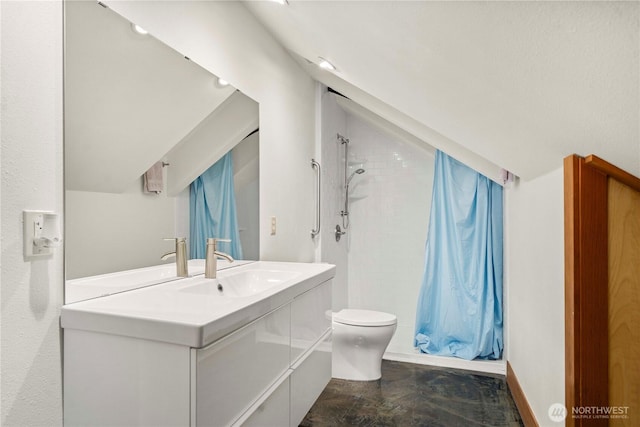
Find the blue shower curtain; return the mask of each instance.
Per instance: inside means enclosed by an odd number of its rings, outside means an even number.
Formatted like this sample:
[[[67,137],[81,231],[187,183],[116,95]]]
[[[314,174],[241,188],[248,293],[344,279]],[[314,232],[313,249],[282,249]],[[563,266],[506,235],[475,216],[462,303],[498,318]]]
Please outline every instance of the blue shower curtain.
[[[190,258],[205,258],[206,252],[206,239],[211,237],[231,239],[231,243],[223,242],[218,242],[217,250],[227,253],[236,259],[243,259],[237,219],[233,174],[233,164],[231,152],[229,152],[207,170],[191,184],[190,197]]]
[[[489,179],[438,150],[436,156],[431,212],[426,247],[424,276],[417,307],[415,344],[422,352],[442,356],[453,356],[469,360],[477,358],[488,359],[500,359],[503,348],[503,320],[502,307],[503,267],[503,230],[502,187]]]

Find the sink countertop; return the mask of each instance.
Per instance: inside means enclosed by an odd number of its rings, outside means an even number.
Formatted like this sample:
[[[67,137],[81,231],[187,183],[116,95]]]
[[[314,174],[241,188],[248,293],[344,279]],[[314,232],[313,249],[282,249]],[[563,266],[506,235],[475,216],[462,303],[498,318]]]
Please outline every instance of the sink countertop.
[[[253,295],[238,297],[221,296],[215,293],[195,293],[182,291],[195,285],[210,284],[215,288],[219,282],[215,279],[206,279],[202,276],[182,279],[95,299],[64,305],[61,312],[61,326],[66,329],[74,329],[147,339],[201,348],[290,301],[296,296],[334,277],[336,267],[330,264],[257,261],[219,271],[218,276],[223,282],[225,277],[250,270],[278,270],[298,273],[295,278],[284,281]]]
[[[128,291],[181,279],[176,274],[175,262],[146,267],[67,280],[65,284],[65,303],[68,304]],[[196,276],[203,275],[205,270],[205,259],[189,259],[188,264],[190,276]],[[233,264],[222,258],[218,263],[218,271],[256,261],[236,260]]]

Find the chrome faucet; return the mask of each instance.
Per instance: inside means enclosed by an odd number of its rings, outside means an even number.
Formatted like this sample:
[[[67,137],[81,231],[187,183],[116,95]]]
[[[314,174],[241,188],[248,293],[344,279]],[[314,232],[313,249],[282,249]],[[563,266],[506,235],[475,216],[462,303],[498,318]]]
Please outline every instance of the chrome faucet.
[[[161,260],[165,260],[175,255],[176,261],[176,275],[179,277],[189,277],[188,270],[187,254],[186,243],[186,238],[182,237],[180,238],[166,238],[163,240],[171,240],[176,242],[175,251],[166,253],[167,254],[162,255]]]
[[[210,278],[215,279],[217,274],[217,258],[220,257],[226,259],[230,262],[234,262],[234,259],[229,255],[225,253],[217,251],[217,242],[230,242],[230,239],[225,239],[209,238],[208,237],[206,247],[205,274],[205,278]]]

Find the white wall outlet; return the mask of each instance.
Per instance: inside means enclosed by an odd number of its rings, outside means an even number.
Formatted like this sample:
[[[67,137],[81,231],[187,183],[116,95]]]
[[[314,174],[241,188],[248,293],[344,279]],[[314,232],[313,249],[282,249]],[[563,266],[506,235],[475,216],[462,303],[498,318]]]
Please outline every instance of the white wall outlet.
[[[23,251],[25,258],[41,257],[53,254],[53,248],[60,246],[62,242],[58,216],[56,213],[47,211],[35,211],[25,210],[23,213],[23,235],[24,249]]]
[[[270,235],[276,235],[276,218],[277,217],[273,216],[271,218],[271,230]]]

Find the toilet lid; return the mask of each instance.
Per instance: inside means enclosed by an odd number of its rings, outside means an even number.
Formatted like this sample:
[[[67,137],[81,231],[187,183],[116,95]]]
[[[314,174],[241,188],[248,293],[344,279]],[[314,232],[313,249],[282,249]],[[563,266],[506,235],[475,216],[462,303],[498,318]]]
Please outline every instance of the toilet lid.
[[[340,311],[333,313],[333,321],[343,324],[358,326],[386,326],[396,324],[397,320],[396,316],[391,314],[369,310],[351,309],[344,309]]]

